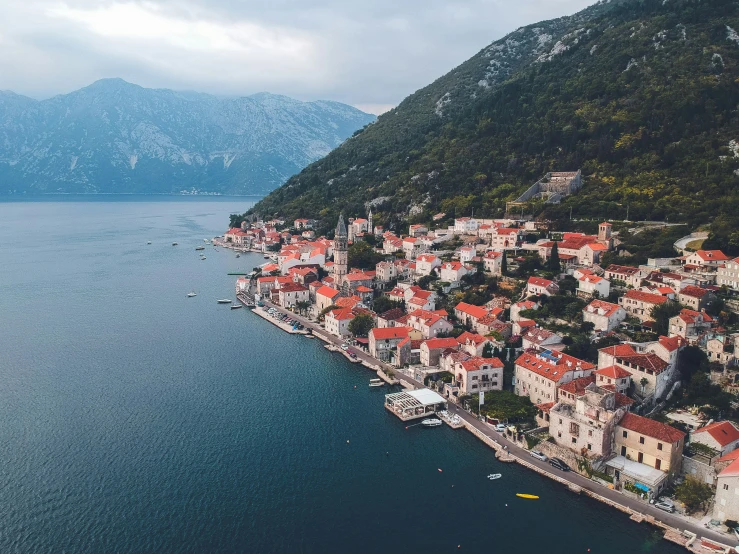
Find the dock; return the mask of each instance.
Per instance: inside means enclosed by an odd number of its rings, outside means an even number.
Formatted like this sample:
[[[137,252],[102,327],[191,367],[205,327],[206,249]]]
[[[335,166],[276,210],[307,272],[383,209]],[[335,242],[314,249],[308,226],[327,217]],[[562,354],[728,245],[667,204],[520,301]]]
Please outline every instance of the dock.
[[[272,317],[262,308],[257,307],[250,311],[255,314],[270,322],[284,331],[291,334],[295,334],[304,335],[308,334],[308,330],[299,330],[295,329],[290,325],[276,319]]]
[[[437,416],[445,423],[453,429],[457,429],[464,428],[464,422],[460,417],[445,410],[437,413]]]

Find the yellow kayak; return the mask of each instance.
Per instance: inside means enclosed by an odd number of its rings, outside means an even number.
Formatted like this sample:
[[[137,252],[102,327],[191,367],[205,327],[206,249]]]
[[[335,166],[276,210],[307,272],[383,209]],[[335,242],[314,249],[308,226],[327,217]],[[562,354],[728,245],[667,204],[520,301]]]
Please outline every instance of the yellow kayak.
[[[539,496],[528,494],[517,493],[516,496],[521,498],[528,499],[539,499]]]

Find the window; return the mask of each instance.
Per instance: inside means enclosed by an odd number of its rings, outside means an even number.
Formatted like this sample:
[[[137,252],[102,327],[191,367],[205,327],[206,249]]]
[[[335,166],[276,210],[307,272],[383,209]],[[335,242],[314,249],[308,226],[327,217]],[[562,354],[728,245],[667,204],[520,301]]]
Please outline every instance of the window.
[[[723,484],[723,490],[729,490],[729,488],[728,484]]]
[[[592,430],[588,430],[588,436],[591,437],[593,436],[593,432]]]
[[[627,431],[623,431],[623,438],[627,438],[628,436],[628,435]]]
[[[643,461],[643,454],[644,453],[640,452],[638,454],[638,463],[642,463]]]
[[[561,439],[562,434],[563,433],[559,432],[557,434],[559,439],[560,437]]]
[[[626,446],[622,446],[621,449],[621,456],[626,456],[627,452]]]
[[[560,425],[561,423],[562,425],[563,421],[560,417],[559,422]]]
[[[588,443],[587,446],[588,450],[592,450],[592,444]]]
[[[644,444],[645,442],[645,440],[643,436],[639,438],[639,442],[640,444]]]
[[[655,469],[661,469],[661,461],[660,459],[656,459],[655,462]]]
[[[661,451],[663,448],[662,443],[657,443],[657,449]]]
[[[572,444],[576,444],[577,443],[577,439],[578,438],[574,437],[573,436],[571,440]]]

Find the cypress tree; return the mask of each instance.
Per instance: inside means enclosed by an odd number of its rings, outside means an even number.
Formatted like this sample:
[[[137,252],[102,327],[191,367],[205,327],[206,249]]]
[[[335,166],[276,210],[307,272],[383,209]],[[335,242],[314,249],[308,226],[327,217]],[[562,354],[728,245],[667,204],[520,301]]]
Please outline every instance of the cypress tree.
[[[558,243],[554,241],[554,244],[552,248],[550,257],[549,262],[549,269],[553,272],[558,274],[561,270],[561,265],[558,252]]]
[[[501,275],[506,275],[507,273],[507,258],[506,251],[503,251],[501,266]]]

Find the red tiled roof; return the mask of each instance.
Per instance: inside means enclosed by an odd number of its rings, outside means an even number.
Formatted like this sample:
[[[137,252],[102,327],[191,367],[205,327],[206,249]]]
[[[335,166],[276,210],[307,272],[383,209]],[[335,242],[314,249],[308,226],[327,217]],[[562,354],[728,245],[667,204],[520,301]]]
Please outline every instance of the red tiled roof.
[[[594,365],[588,362],[586,362],[560,352],[554,352],[551,354],[557,358],[556,364],[532,353],[523,353],[515,362],[516,365],[528,370],[553,381],[557,382],[568,372],[579,370],[589,370],[594,369]],[[570,365],[566,364],[570,361]],[[576,365],[580,362],[580,366]]]
[[[623,296],[626,298],[640,301],[653,304],[662,304],[668,301],[666,297],[659,295],[636,290],[630,290]]]
[[[653,371],[657,374],[661,373],[670,365],[655,354],[650,352],[651,353],[638,353],[634,355],[617,357],[617,362],[632,364],[645,369]]]
[[[685,433],[669,425],[650,419],[627,412],[621,420],[618,425],[623,428],[671,444],[683,439],[685,437]]]
[[[376,340],[394,339],[399,338],[404,338],[408,337],[409,329],[408,327],[391,327],[389,328],[374,328],[369,332],[374,338]]]
[[[707,433],[723,447],[739,439],[739,431],[730,421],[724,421],[720,422],[716,422],[694,431],[693,436],[702,433]]]
[[[338,320],[349,320],[355,317],[350,308],[342,308],[340,309],[334,310],[329,313],[332,318]]]
[[[423,341],[423,342],[429,350],[435,349],[446,348],[456,348],[458,345],[456,339],[451,337],[447,338],[434,338]]]
[[[671,337],[659,336],[659,342],[664,348],[670,352],[674,351],[685,345],[685,341],[682,337],[678,336]]]
[[[532,276],[528,279],[527,283],[531,285],[544,287],[548,287],[554,284],[554,282],[550,280]]]
[[[362,292],[365,293],[372,292],[372,289],[365,286],[360,286],[356,288],[357,293],[358,292]]]
[[[695,252],[703,261],[725,261],[731,259],[727,256],[720,250],[698,250]]]
[[[455,309],[461,312],[469,315],[475,318],[479,319],[485,317],[487,314],[487,310],[482,307],[461,302],[455,306]]]
[[[701,298],[710,292],[702,288],[695,286],[689,285],[680,290],[680,295],[683,295],[696,298]]]
[[[465,371],[475,371],[480,370],[482,365],[489,365],[495,368],[503,368],[504,366],[503,362],[497,358],[484,358],[475,356],[470,358],[466,360],[461,361],[460,364]]]
[[[559,386],[558,391],[563,391],[576,396],[581,396],[585,394],[585,390],[588,385],[595,383],[595,379],[594,375],[590,375],[576,379],[575,379],[563,385]]]
[[[316,295],[320,295],[331,299],[335,297],[340,294],[338,290],[331,288],[332,287],[323,286],[316,291]]]
[[[472,333],[466,331],[457,337],[456,342],[460,344],[465,344],[469,341],[475,344],[480,344],[489,340],[483,336],[478,334]]]
[[[399,319],[405,315],[404,311],[400,308],[394,308],[382,313],[379,317],[385,320],[389,321],[393,321]]]
[[[612,264],[606,268],[605,272],[615,273],[628,276],[632,276],[640,271],[638,268],[629,266],[624,266]]]
[[[600,369],[594,372],[594,374],[602,375],[605,377],[616,379],[629,377],[632,375],[622,368],[616,365],[612,365]]]
[[[599,310],[604,310],[604,316],[609,317],[614,314],[617,310],[621,309],[619,305],[595,299],[583,309],[584,313],[586,311],[589,313],[598,313]]]
[[[637,354],[635,350],[630,345],[626,344],[620,344],[600,349],[599,351],[611,356],[617,357],[628,356]]]
[[[552,402],[548,403],[538,404],[534,406],[546,413],[550,413],[551,408],[556,404]]]

